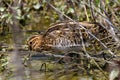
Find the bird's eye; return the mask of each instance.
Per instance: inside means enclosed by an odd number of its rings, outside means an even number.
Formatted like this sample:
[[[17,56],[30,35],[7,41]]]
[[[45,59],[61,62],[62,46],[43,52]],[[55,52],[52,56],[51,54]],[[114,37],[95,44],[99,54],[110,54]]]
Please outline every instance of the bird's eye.
[[[32,42],[29,43],[32,44]]]

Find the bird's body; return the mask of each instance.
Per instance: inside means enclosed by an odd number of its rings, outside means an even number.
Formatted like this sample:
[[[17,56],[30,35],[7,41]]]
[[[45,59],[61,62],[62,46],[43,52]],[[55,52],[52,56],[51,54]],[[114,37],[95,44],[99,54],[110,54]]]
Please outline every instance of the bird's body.
[[[91,44],[93,43],[91,43],[94,38],[93,36],[88,33],[90,33],[99,38],[102,36],[107,35],[107,34],[102,33],[107,31],[101,31],[106,29],[101,28],[101,26],[96,25],[98,24],[94,24],[86,22],[62,22],[64,23],[60,23],[52,25],[43,35],[35,35],[30,38],[29,39],[27,43],[29,47],[31,50],[40,51],[44,51],[44,50],[48,51],[52,51],[64,53],[65,52],[74,51],[78,52],[81,51],[83,46],[88,47],[90,43]]]

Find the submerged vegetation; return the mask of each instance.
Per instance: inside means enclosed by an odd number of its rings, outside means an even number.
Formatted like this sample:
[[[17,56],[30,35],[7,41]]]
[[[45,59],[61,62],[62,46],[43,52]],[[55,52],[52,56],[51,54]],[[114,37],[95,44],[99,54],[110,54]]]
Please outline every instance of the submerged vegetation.
[[[114,80],[120,80],[120,59],[119,61],[120,53],[120,49],[119,51],[120,45],[120,0],[33,0],[0,0],[0,79],[3,80],[57,80]],[[55,47],[62,47],[62,48],[71,46],[72,44],[72,48],[68,51],[62,49],[59,51]],[[75,46],[77,42],[77,52],[71,51]],[[39,38],[41,34],[43,37],[42,41],[42,46]],[[29,39],[28,38],[33,35],[38,35],[36,36]],[[28,48],[28,44],[31,48],[32,52]],[[36,51],[36,47],[41,49],[37,50]],[[55,48],[55,50],[52,49]]]

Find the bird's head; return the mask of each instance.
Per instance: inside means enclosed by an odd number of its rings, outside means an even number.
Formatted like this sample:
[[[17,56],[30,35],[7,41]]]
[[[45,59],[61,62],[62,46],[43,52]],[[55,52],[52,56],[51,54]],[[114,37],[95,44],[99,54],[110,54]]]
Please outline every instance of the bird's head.
[[[41,49],[42,42],[43,40],[43,36],[41,35],[34,35],[28,39],[27,42],[27,43],[29,50],[38,51],[42,50]]]

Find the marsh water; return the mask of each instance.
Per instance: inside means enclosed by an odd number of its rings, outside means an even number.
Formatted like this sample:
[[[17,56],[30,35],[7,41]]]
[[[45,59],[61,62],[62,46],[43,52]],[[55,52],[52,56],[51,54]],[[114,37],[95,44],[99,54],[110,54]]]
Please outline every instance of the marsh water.
[[[109,75],[108,74],[106,71],[104,72],[99,69],[99,67],[98,66],[95,70],[91,65],[92,63],[94,67],[94,64],[97,63],[93,61],[95,60],[89,59],[87,61],[86,57],[80,57],[79,61],[75,60],[77,58],[72,57],[72,59],[68,57],[63,58],[62,56],[65,54],[60,54],[60,57],[50,57],[41,56],[37,55],[42,53],[41,52],[37,52],[37,54],[32,54],[35,52],[30,51],[32,52],[29,51],[27,55],[25,52],[25,55],[21,55],[22,60],[23,59],[25,67],[25,73],[28,80],[107,80],[109,79],[105,77]],[[2,51],[7,51],[8,57],[11,56],[10,52],[6,50],[12,50],[13,46],[12,38],[10,34],[7,35],[2,37],[1,38],[0,36],[1,42],[2,40],[6,47],[3,48]],[[30,29],[37,31],[39,30],[44,32],[46,30],[49,23],[47,24],[42,22],[38,24],[33,26],[28,26],[24,27],[28,30]],[[36,32],[32,31],[34,32],[24,32],[24,36],[23,47],[25,50],[26,46],[26,41],[28,37],[35,34],[39,34],[40,33]],[[29,54],[31,54],[33,55],[30,57],[28,57]],[[26,60],[26,57],[31,58]],[[12,80],[12,79],[11,75],[9,79]],[[100,62],[102,63],[103,66],[104,64],[104,62]],[[81,53],[79,54],[83,54],[85,53]],[[59,55],[59,53],[56,54]],[[45,24],[47,25],[44,25]]]
[[[120,0],[0,0],[0,80],[22,80],[16,78],[21,77],[26,79],[23,80],[120,80],[120,40],[119,42],[120,36]],[[102,29],[97,27],[93,28],[89,30],[83,30],[83,34],[79,33],[77,37],[73,41],[73,42],[69,40],[71,37],[67,31],[63,31],[68,35],[69,38],[64,38],[67,36],[63,36],[53,42],[52,48],[56,50],[54,53],[52,50],[40,52],[34,51],[30,51],[27,44],[28,38],[34,35],[44,34],[49,27],[54,24],[61,22],[68,22],[70,21],[91,22],[96,24],[97,21],[100,24],[96,26],[102,27]],[[84,40],[81,35],[86,36],[92,38],[89,40],[85,39],[86,43],[79,41],[80,38]],[[90,32],[96,35],[91,36],[88,32],[92,31]],[[74,48],[77,52],[69,51]],[[54,37],[57,35],[53,33]],[[67,47],[66,51],[63,49]],[[73,46],[70,49],[69,46]],[[21,35],[19,36],[19,32]],[[20,41],[20,45],[18,45],[19,43]]]
[[[84,56],[86,53],[81,52],[76,54],[80,54],[82,56],[74,56],[72,55],[64,57],[66,55],[62,54],[59,54],[59,52],[55,54],[56,56],[47,55],[38,55],[43,53],[40,52],[30,51],[26,47],[26,42],[29,37],[33,35],[40,34],[44,33],[49,27],[50,24],[52,24],[52,21],[48,19],[48,20],[45,19],[41,17],[39,21],[35,20],[38,22],[34,23],[36,24],[32,23],[23,27],[23,35],[24,33],[23,43],[22,47],[25,52],[23,51],[20,55],[24,63],[23,62],[25,69],[25,73],[28,80],[108,80],[109,73],[104,69],[107,69],[105,59],[104,61],[102,57],[102,59],[98,60],[97,61],[88,57]],[[8,29],[8,32],[4,35],[0,37],[0,39],[2,43],[3,46],[4,44],[4,47],[1,47],[1,51],[7,55],[8,55],[8,58],[11,57],[11,52],[13,49],[13,43],[11,34]],[[59,45],[56,47],[61,47],[61,44],[66,44],[67,46],[70,45],[68,40],[64,40],[60,39],[62,40],[55,43]],[[12,80],[12,75],[9,76],[9,80]],[[48,54],[50,52],[45,52],[45,54]],[[77,48],[78,50],[79,46],[79,44]],[[30,55],[30,56],[27,55],[31,54]],[[71,44],[74,45],[76,44]],[[91,48],[90,46],[89,49]],[[37,18],[39,18],[38,16]],[[58,42],[62,42],[60,43]],[[50,53],[52,53],[51,51]],[[73,53],[72,51],[71,53]],[[30,30],[32,31],[29,31]],[[71,56],[73,57],[70,57]]]

